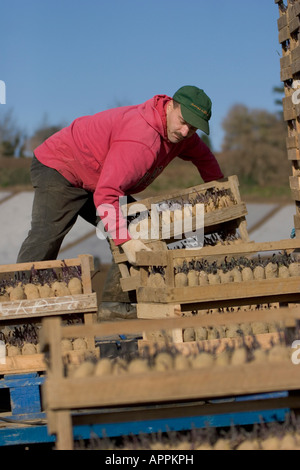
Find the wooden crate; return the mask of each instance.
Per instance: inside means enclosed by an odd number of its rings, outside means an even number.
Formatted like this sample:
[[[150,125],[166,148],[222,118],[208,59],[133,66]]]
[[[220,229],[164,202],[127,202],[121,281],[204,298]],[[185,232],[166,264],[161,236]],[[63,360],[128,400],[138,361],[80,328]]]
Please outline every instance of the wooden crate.
[[[239,282],[230,282],[215,285],[211,284],[202,286],[198,285],[192,286],[176,287],[175,276],[175,268],[183,263],[195,260],[224,261],[225,257],[229,259],[235,256],[255,256],[259,254],[263,256],[278,252],[287,251],[292,252],[299,249],[299,240],[289,240],[275,242],[255,243],[248,243],[237,245],[208,248],[197,250],[172,250],[153,253],[145,252],[138,253],[137,260],[138,264],[141,268],[141,286],[137,290],[137,296],[138,304],[172,304],[187,305],[189,310],[200,310],[212,308],[223,308],[229,306],[247,305],[280,302],[299,302],[299,292],[300,276],[284,278],[254,280]],[[164,269],[164,276],[159,287],[149,287],[149,271],[153,267],[159,267]]]
[[[121,330],[123,334],[137,332],[141,329],[147,330],[176,328],[203,322],[203,319],[182,318],[178,319],[142,320],[124,321],[121,325],[112,323],[104,325],[62,326],[57,318],[43,320],[42,343],[50,354],[46,380],[42,387],[42,393],[48,420],[48,430],[50,435],[54,434],[57,438],[56,449],[72,449],[74,444],[73,425],[78,419],[82,422],[104,423],[149,418],[149,414],[158,418],[165,417],[169,418],[180,415],[191,416],[212,412],[211,404],[209,410],[202,404],[199,409],[199,400],[226,397],[282,391],[300,390],[300,370],[288,361],[274,364],[245,364],[241,366],[230,366],[178,371],[153,372],[136,374],[123,374],[121,380],[119,376],[91,376],[83,378],[65,377],[62,360],[57,345],[62,337],[71,337],[78,334],[112,335]],[[217,412],[233,412],[237,409],[260,410],[267,405],[265,400],[241,401],[236,409],[236,403],[224,404]],[[299,309],[281,309],[281,320],[295,321],[300,318]],[[284,407],[290,406],[289,397],[275,402],[277,406]],[[104,407],[109,409],[109,416],[103,416]],[[294,407],[299,407],[299,401],[291,399]],[[164,408],[164,403],[168,403],[168,408]],[[270,400],[269,407],[275,404]]]
[[[66,321],[72,318],[80,319],[87,324],[95,322],[98,308],[97,303],[96,293],[92,291],[91,274],[94,268],[92,255],[79,255],[78,258],[63,260],[55,260],[30,263],[20,263],[0,266],[0,274],[2,279],[9,279],[12,275],[18,278],[30,273],[33,265],[37,272],[52,269],[59,275],[62,268],[69,267],[79,267],[81,274],[82,290],[82,294],[57,297],[38,298],[33,300],[26,299],[15,301],[10,301],[0,302],[0,328],[11,327],[18,324],[39,323],[43,317],[52,316],[63,316]],[[0,375],[21,373],[24,372],[40,372],[46,370],[44,354],[38,353],[27,355],[7,356],[0,361]],[[70,360],[76,362],[85,354],[90,354],[99,355],[99,348],[95,348],[95,341],[93,337],[87,337],[87,351],[70,351],[67,355]]]
[[[229,230],[240,229],[240,236],[242,240],[248,241],[248,236],[246,228],[245,219],[247,212],[246,205],[241,199],[239,192],[239,184],[237,176],[233,175],[221,181],[214,181],[182,190],[178,190],[142,200],[126,205],[122,206],[123,215],[137,218],[141,211],[140,205],[148,214],[149,225],[153,211],[159,216],[159,228],[156,234],[158,239],[168,242],[175,239],[180,240],[186,238],[183,232],[183,227],[181,223],[177,225],[174,219],[174,204],[178,204],[182,207],[189,205],[194,208],[196,204],[203,204],[204,208],[204,230],[205,234],[213,233],[223,228],[225,231],[229,223]],[[214,204],[211,197],[206,200],[204,196],[211,193],[222,194],[222,190],[229,196],[223,204],[217,196]],[[182,217],[178,219],[181,221],[185,218],[191,218],[191,226],[193,231],[197,230],[195,210],[192,214],[186,213],[182,213]],[[160,209],[161,205],[167,203],[170,208],[166,210],[168,216],[165,221],[162,220],[164,211]],[[151,231],[149,230],[146,237],[140,237],[147,240],[151,239]]]
[[[282,56],[280,60],[280,74],[284,87],[285,96],[283,99],[283,117],[286,123],[288,132],[286,142],[288,160],[291,162],[291,168],[290,185],[292,197],[295,200],[296,212],[294,219],[294,225],[298,239],[300,236],[300,169],[299,165],[300,155],[299,137],[300,129],[300,87],[299,83],[300,75],[300,43],[299,39],[300,25],[300,4],[299,0],[283,2],[282,0],[275,0],[275,4],[279,6],[279,18],[277,23],[278,29],[278,39],[282,49]]]
[[[146,237],[141,237],[144,243],[154,251],[182,248],[189,245],[197,245],[196,232],[198,221],[195,215],[184,213],[184,220],[188,227],[192,227],[193,232],[183,233],[184,226],[183,221],[183,214],[178,223],[174,221],[172,215],[169,222],[162,222],[162,213],[158,208],[162,203],[167,201],[171,204],[179,200],[182,205],[188,204],[210,191],[226,191],[232,196],[232,203],[227,207],[212,207],[209,212],[206,205],[204,204],[205,209],[203,230],[204,236],[209,238],[223,234],[230,234],[233,238],[237,237],[239,241],[248,242],[249,238],[246,221],[247,209],[245,204],[241,199],[239,192],[239,185],[237,176],[231,176],[223,181],[215,181],[186,189],[174,191],[170,193],[148,198],[137,202],[122,206],[123,216],[137,217],[141,208],[145,208],[144,213],[148,213],[146,219],[150,228],[150,223],[153,212],[157,214],[158,229],[155,239],[151,238],[151,229]],[[140,285],[140,281],[139,270],[130,266],[124,253],[120,246],[116,246],[112,240],[110,240],[111,248],[114,260],[118,264],[121,275],[121,286],[124,292],[134,290]],[[171,210],[169,214],[173,214]]]

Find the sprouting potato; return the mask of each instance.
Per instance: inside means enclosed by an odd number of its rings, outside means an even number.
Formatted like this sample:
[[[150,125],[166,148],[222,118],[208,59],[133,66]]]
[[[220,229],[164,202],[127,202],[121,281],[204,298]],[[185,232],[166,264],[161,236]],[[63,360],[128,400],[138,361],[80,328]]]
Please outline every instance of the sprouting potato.
[[[131,360],[128,365],[128,373],[134,373],[132,374],[139,373],[145,373],[149,371],[150,370],[149,365],[147,359],[141,358],[135,358]]]
[[[260,450],[260,445],[258,440],[256,439],[247,439],[240,444],[238,446],[235,450],[241,451]]]
[[[6,302],[10,301],[10,297],[8,293],[4,293],[0,295],[0,302]]]
[[[213,448],[215,450],[221,451],[224,450],[232,450],[231,445],[230,439],[221,438],[219,439],[218,439]]]
[[[195,332],[194,328],[185,328],[183,332],[183,341],[186,342],[190,342],[195,341]]]
[[[186,370],[190,368],[190,362],[187,356],[180,354],[176,354],[174,361],[174,369],[177,370]]]
[[[30,300],[40,298],[39,290],[37,285],[30,283],[24,285],[24,291],[27,299]]]
[[[195,337],[196,341],[208,340],[207,339],[208,337],[208,333],[207,328],[203,327],[197,327],[199,328],[195,328]]]
[[[175,287],[184,287],[188,286],[188,279],[186,274],[182,272],[175,274]]]
[[[13,356],[17,356],[21,354],[21,348],[17,346],[13,345],[7,345],[7,356],[11,357]]]
[[[217,366],[226,366],[230,364],[231,357],[230,350],[227,348],[221,352],[217,354],[215,363],[216,363]]]
[[[199,274],[196,270],[193,270],[189,271],[187,276],[188,280],[188,286],[192,287],[195,286],[199,285]]]
[[[253,360],[257,362],[258,363],[264,363],[268,360],[267,353],[266,351],[260,348],[258,348],[253,351],[252,352],[253,356]]]
[[[30,343],[25,343],[22,348],[22,355],[32,355],[37,353],[36,346],[34,344]]]
[[[240,336],[242,332],[239,324],[229,324],[225,329],[225,333],[227,338],[230,338]]]
[[[259,265],[258,265],[254,268],[253,273],[254,279],[257,280],[265,279],[266,277],[265,270],[263,266]]]
[[[208,278],[208,274],[204,271],[200,271],[199,274],[199,285],[201,286],[208,285],[209,283]]]
[[[256,335],[261,334],[268,333],[268,324],[263,322],[255,322],[251,323],[253,334]]]
[[[290,276],[300,276],[300,263],[296,262],[291,262],[293,263],[289,264],[289,270]]]
[[[10,301],[14,301],[21,300],[25,299],[25,294],[22,286],[20,282],[16,287],[9,287],[7,288],[7,292],[8,292],[10,297]]]
[[[281,278],[286,278],[290,277],[290,272],[288,267],[284,265],[280,265],[282,266],[279,266],[278,271],[278,277]]]
[[[87,377],[93,375],[95,368],[95,364],[90,361],[84,361],[74,370],[73,374],[73,378],[82,378]]]
[[[63,338],[61,341],[61,343],[62,353],[67,352],[73,350],[73,346],[72,341],[66,338]]]
[[[200,352],[200,353],[191,358],[191,367],[194,369],[200,369],[206,367],[210,367],[214,365],[215,361],[214,357],[211,353],[207,352]]]
[[[266,437],[265,439],[261,440],[261,449],[264,450],[279,450],[280,446],[280,443],[281,439],[277,436],[269,435],[271,436]]]
[[[242,335],[246,336],[254,334],[252,328],[251,323],[243,323],[239,325],[239,329],[242,333]]]
[[[112,371],[113,375],[122,375],[126,373],[127,373],[127,369],[128,365],[126,361],[122,358],[117,357],[113,365],[113,369]]]
[[[69,290],[65,281],[56,281],[52,284],[51,288],[52,287],[54,294],[57,297],[66,296],[70,295],[70,290]]]
[[[82,294],[83,291],[82,284],[81,280],[77,277],[72,277],[69,281],[67,286],[69,290],[71,295],[78,295]]]
[[[207,330],[207,339],[209,340],[214,339],[218,339],[219,337],[219,333],[217,328],[215,327],[208,327]]]
[[[54,297],[54,293],[53,290],[50,285],[46,284],[42,285],[38,285],[39,294],[41,298],[45,298]]]
[[[231,271],[223,272],[221,269],[220,272],[220,276],[221,282],[222,284],[229,283],[233,282],[234,278],[232,273]]]
[[[167,352],[159,352],[155,358],[154,367],[156,371],[162,371],[171,370],[173,367],[173,358],[171,354]]]
[[[242,282],[243,278],[242,280],[242,275],[240,270],[236,267],[232,269],[231,272],[233,278],[233,282]]]
[[[110,375],[112,372],[113,365],[111,360],[108,358],[107,358],[103,357],[105,358],[100,358],[95,367],[94,374],[95,376],[99,376]]]
[[[250,281],[254,279],[252,268],[247,266],[243,268],[241,272],[242,276],[242,280],[245,281]]]
[[[163,276],[159,273],[152,273],[148,278],[148,280],[147,285],[150,287],[157,287],[155,288],[165,287],[165,282]]]
[[[87,349],[87,343],[84,338],[77,338],[72,341],[73,346],[73,349],[76,350],[83,350]]]
[[[272,279],[277,277],[278,275],[278,266],[276,263],[270,262],[266,265],[265,270],[266,279]]]
[[[225,338],[226,336],[226,327],[223,325],[219,325],[214,328],[216,329],[218,336],[218,338]]]
[[[235,348],[233,351],[231,357],[231,365],[241,365],[246,363],[247,361],[247,352],[246,348],[242,346],[243,347]]]
[[[297,446],[297,442],[295,436],[291,433],[289,432],[285,434],[281,441],[280,440],[279,450],[283,450],[287,451],[290,450],[294,450]]]
[[[208,274],[208,281],[210,285],[214,285],[219,284],[221,283],[221,279],[219,273],[215,272],[213,272]]]

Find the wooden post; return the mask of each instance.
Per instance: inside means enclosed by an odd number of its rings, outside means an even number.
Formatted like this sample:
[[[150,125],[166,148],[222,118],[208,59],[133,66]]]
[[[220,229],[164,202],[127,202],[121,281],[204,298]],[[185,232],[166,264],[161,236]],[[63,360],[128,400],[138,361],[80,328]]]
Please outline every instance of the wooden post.
[[[282,57],[280,60],[280,66],[281,70],[280,77],[284,85],[285,96],[283,99],[283,117],[287,124],[288,135],[286,140],[287,154],[288,159],[291,163],[292,176],[290,178],[290,185],[292,197],[295,201],[296,213],[294,220],[294,225],[296,233],[296,237],[300,239],[300,149],[299,144],[300,122],[300,46],[299,38],[300,26],[300,4],[299,0],[287,0],[287,7],[282,0],[274,0],[278,6],[280,16],[277,23],[279,35],[278,38],[282,48]]]

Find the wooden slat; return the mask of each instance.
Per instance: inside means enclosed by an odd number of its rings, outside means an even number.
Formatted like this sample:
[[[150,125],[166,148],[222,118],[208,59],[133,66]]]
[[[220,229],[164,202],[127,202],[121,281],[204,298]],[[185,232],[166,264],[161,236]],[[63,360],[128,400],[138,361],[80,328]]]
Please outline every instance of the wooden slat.
[[[298,73],[300,70],[300,61],[298,58],[296,61],[292,62],[291,66],[292,72],[293,75]]]
[[[278,39],[280,44],[290,39],[290,34],[288,26],[284,26],[279,32]]]
[[[180,304],[164,305],[156,304],[152,305],[148,304],[148,308],[139,309],[139,316],[143,315],[143,318],[129,320],[125,320],[121,322],[102,322],[98,324],[90,325],[69,325],[61,328],[61,333],[62,337],[67,338],[93,336],[102,338],[120,334],[141,334],[142,331],[163,330],[193,327],[226,325],[239,323],[256,322],[262,320],[262,312],[257,310],[241,310],[238,312],[225,312],[221,314],[217,313],[208,315],[197,315],[185,317],[182,316]],[[300,311],[298,307],[292,308],[283,308],[263,311],[263,318],[264,322],[283,322],[289,325],[295,324],[295,320],[300,319]],[[50,338],[44,337],[44,332],[49,333],[53,319],[45,319],[43,322],[43,326],[41,334],[43,338],[42,344],[44,348],[50,342]],[[47,320],[46,326],[44,329],[44,322]]]
[[[282,29],[287,26],[287,19],[286,15],[284,15],[280,17],[277,21],[278,30],[280,31]]]
[[[287,239],[278,241],[254,243],[254,242],[235,244],[223,246],[205,247],[201,249],[193,250],[195,249],[188,250],[186,249],[182,250],[170,251],[174,259],[199,258],[205,258],[209,256],[228,255],[247,254],[272,251],[295,250],[300,248],[300,240],[296,239]],[[159,252],[149,254],[148,252],[141,252],[137,254],[137,264],[140,266],[156,266],[166,266],[168,261],[167,253]]]
[[[44,354],[36,353],[38,354],[28,355],[6,356],[5,363],[0,363],[0,375],[18,374],[32,372],[41,372],[46,371],[47,368]],[[64,357],[68,357],[68,362],[77,365],[79,365],[83,359],[90,357],[96,358],[99,357],[99,347],[94,349],[84,350],[73,350],[63,354]]]
[[[291,295],[293,300],[295,296],[300,299],[300,277],[291,277],[286,279],[282,278],[257,280],[238,283],[233,283],[182,288],[158,288],[140,287],[137,291],[137,298],[138,302],[150,303],[154,301],[158,303],[193,303],[198,302],[199,304],[203,302],[224,301],[228,300],[233,301],[236,299],[248,299],[251,304],[255,301],[252,299],[267,298],[274,299],[276,296],[281,297]],[[265,299],[263,302],[258,303],[266,303]]]
[[[43,269],[60,268],[64,266],[63,261],[61,260],[54,260],[50,261],[44,261],[38,262],[22,263],[8,264],[0,265],[0,273],[23,271],[27,271],[31,269],[33,265],[35,269]],[[75,259],[71,259],[65,260],[67,266],[77,266],[81,264],[77,258]]]
[[[299,17],[297,16],[295,16],[295,17],[290,20],[292,21],[289,21],[289,28],[290,34],[294,33],[299,29],[300,25]]]
[[[292,149],[288,149],[287,153],[288,155],[288,160],[292,161],[293,160],[300,160],[300,152],[298,148],[294,148]]]
[[[289,179],[291,189],[298,190],[300,189],[300,176],[290,176]]]
[[[292,136],[288,136],[286,139],[286,143],[287,149],[298,149],[298,143],[299,135],[296,135]]]
[[[244,395],[242,394],[265,393],[275,391],[296,390],[300,388],[300,369],[288,361],[281,363],[263,365],[251,363],[240,366],[213,367],[195,371],[195,370],[155,372],[145,374],[129,375],[123,375],[121,381],[119,377],[86,377],[82,379],[65,379],[55,380],[47,379],[43,387],[46,396],[48,408],[52,410],[75,409],[80,408],[151,403],[160,403],[165,401],[194,400],[202,398]]]
[[[85,294],[69,296],[59,297],[42,298],[34,300],[26,300],[6,302],[0,303],[0,320],[13,320],[23,318],[29,318],[42,317],[52,315],[60,315],[89,312],[97,312],[97,302],[96,293],[89,294]]]

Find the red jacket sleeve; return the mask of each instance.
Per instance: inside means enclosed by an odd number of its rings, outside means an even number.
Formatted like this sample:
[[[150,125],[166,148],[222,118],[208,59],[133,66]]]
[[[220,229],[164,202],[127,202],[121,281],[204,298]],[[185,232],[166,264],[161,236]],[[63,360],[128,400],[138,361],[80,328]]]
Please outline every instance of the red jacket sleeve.
[[[122,213],[120,207],[120,199],[122,196],[130,194],[130,188],[134,187],[142,178],[154,161],[154,156],[148,147],[143,144],[134,142],[117,142],[112,145],[103,166],[94,195],[94,201],[98,214],[102,220],[105,230],[110,234],[116,245],[122,244],[131,238],[127,230],[127,222]]]
[[[191,145],[184,150],[179,156],[182,159],[190,161],[196,166],[204,182],[208,182],[220,179],[224,177],[218,162],[216,158],[209,148],[200,138],[196,133],[191,140]]]

